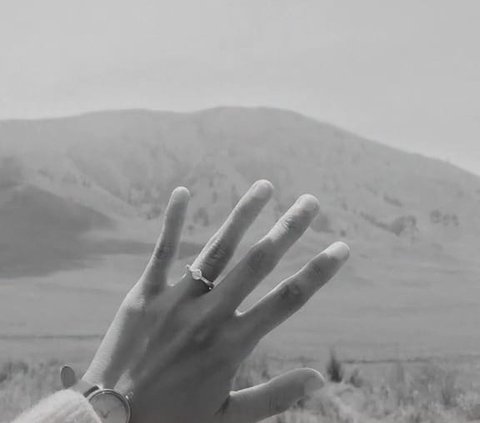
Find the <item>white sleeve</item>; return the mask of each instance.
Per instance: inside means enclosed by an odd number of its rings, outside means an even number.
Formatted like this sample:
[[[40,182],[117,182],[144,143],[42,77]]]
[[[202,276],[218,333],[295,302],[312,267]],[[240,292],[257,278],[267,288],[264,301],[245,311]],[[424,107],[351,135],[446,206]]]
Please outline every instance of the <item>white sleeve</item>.
[[[12,423],[101,423],[100,419],[86,398],[82,394],[72,390],[62,390],[44,399],[31,409],[25,412],[15,419]]]

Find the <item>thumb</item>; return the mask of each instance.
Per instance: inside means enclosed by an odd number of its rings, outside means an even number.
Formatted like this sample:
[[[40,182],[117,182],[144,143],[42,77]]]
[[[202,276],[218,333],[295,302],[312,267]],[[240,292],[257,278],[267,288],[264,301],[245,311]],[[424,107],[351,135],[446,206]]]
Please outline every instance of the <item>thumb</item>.
[[[67,365],[65,365],[61,368],[60,373],[60,378],[64,389],[67,389],[71,387],[76,384],[77,380],[77,378],[73,369],[73,368]]]
[[[288,372],[265,383],[249,388],[232,393],[226,411],[225,421],[229,423],[253,423],[278,414],[284,412],[298,401],[323,387],[325,383],[323,376],[315,370],[311,369],[297,369]]]

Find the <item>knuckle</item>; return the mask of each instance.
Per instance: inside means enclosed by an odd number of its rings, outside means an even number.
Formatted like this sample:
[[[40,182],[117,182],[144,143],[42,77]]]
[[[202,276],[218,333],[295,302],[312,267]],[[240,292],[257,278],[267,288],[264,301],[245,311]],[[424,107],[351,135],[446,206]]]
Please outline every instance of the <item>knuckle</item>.
[[[215,241],[209,250],[206,260],[208,264],[212,264],[225,263],[231,258],[233,254],[233,250],[232,246],[227,243],[223,241]]]
[[[196,325],[194,329],[191,331],[190,336],[191,343],[194,349],[199,350],[205,350],[209,349],[216,344],[217,338],[217,331],[210,328],[204,325]]]
[[[147,305],[145,299],[138,297],[129,297],[127,296],[121,307],[123,311],[127,317],[139,317],[147,315]]]
[[[174,244],[172,243],[163,241],[156,247],[154,257],[157,260],[162,260],[166,258],[171,258],[175,253],[176,249]]]
[[[285,409],[286,408],[282,401],[274,395],[270,394],[268,398],[268,408],[270,415],[274,416],[275,415],[282,413]]]
[[[296,215],[289,215],[285,217],[281,220],[281,224],[286,232],[291,233],[295,235],[301,234],[303,231],[305,226],[301,217]]]
[[[241,204],[243,205],[239,205],[235,208],[234,209],[232,213],[232,222],[235,222],[235,226],[243,227],[247,225],[248,224],[250,220],[250,216],[252,213],[250,209],[251,208],[251,204],[245,205]]]
[[[270,272],[274,268],[276,261],[275,252],[272,243],[268,241],[264,241],[253,248],[249,255],[247,261],[247,265],[249,269],[252,273],[260,272],[262,273],[266,272]]]
[[[309,263],[307,267],[308,273],[310,277],[318,281],[325,281],[328,277],[328,271],[325,265],[325,261],[315,260],[314,260]]]
[[[189,327],[188,331],[189,335],[194,345],[198,347],[202,347],[210,345],[218,338],[220,324],[215,317],[212,308],[203,307],[199,309],[188,309],[184,319],[189,322],[185,325]]]
[[[294,306],[299,305],[305,303],[308,297],[304,288],[298,281],[293,280],[287,283],[285,283],[281,286],[279,294],[280,300],[290,306]]]
[[[137,296],[142,298],[143,301],[148,302],[152,301],[155,298],[163,291],[165,287],[162,282],[165,275],[166,266],[161,263],[156,257],[152,257],[144,273],[140,279],[137,283],[134,289],[138,292]]]

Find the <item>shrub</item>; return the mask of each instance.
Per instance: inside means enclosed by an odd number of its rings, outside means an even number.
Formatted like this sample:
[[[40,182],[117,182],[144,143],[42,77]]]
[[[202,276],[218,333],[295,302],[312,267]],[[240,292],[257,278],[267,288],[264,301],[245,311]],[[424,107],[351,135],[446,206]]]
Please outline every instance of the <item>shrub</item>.
[[[466,393],[462,393],[457,399],[460,410],[464,413],[465,417],[469,420],[480,420],[480,394],[476,392],[470,392]]]
[[[365,384],[365,382],[360,373],[360,371],[358,368],[354,368],[350,374],[347,379],[347,383],[357,388],[362,388]]]
[[[384,194],[383,198],[386,203],[387,201],[387,203],[397,207],[401,207],[403,206],[402,202],[398,199],[392,196],[387,195],[389,194]]]
[[[409,215],[407,216],[401,216],[393,220],[393,221],[390,225],[390,229],[395,235],[399,236],[406,232],[415,232],[417,229],[417,220],[415,216]]]
[[[0,189],[12,188],[16,186],[21,184],[24,178],[22,165],[20,161],[16,158],[12,157],[5,157],[0,159]]]
[[[326,373],[328,378],[331,382],[337,383],[341,383],[344,378],[344,370],[343,365],[338,358],[334,349],[331,349],[329,359],[327,363],[326,369]]]

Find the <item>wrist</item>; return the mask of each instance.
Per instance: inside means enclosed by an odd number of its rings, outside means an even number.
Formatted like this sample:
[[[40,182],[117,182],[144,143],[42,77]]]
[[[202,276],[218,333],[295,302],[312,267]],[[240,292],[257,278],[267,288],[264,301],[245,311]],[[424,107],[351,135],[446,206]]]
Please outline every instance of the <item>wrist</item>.
[[[129,423],[131,416],[131,407],[128,395],[125,395],[113,389],[106,389],[101,385],[92,383],[84,377],[83,377],[67,388],[73,391],[80,393],[87,399],[102,423]]]

